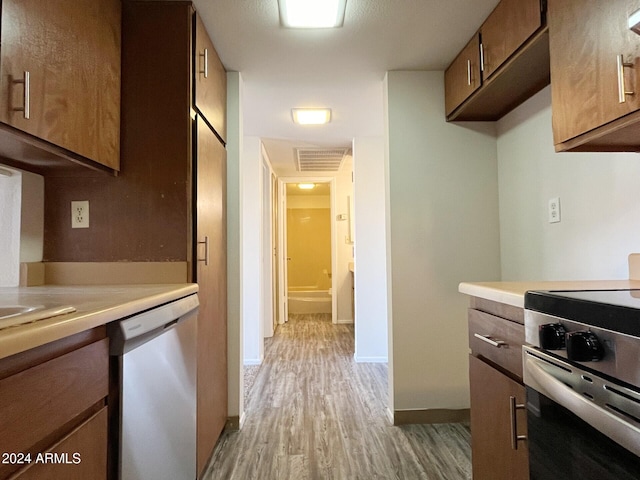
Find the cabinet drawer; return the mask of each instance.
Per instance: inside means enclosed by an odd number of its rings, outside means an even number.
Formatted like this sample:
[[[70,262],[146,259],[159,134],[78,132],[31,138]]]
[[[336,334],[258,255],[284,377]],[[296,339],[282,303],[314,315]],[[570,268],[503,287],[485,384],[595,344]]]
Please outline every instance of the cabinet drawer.
[[[522,346],[525,337],[523,325],[473,309],[469,309],[469,345],[474,356],[485,358],[496,364],[522,379]],[[490,341],[498,344],[493,345]]]
[[[15,477],[15,480],[55,480],[63,478],[67,480],[104,480],[107,476],[107,439],[108,423],[107,408],[106,406],[79,426],[59,442],[45,452],[39,452],[32,456],[32,463],[28,468]]]
[[[108,339],[104,339],[71,352],[6,378],[0,381],[0,433],[0,452],[26,452],[47,447],[46,441],[51,441],[75,427],[80,420],[79,415],[87,411],[108,395]],[[0,478],[4,470],[5,465],[0,465]]]

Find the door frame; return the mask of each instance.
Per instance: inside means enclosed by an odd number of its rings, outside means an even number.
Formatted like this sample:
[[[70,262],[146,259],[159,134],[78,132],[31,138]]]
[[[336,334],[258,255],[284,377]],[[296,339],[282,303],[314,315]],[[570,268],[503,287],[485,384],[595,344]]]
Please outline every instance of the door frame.
[[[336,178],[332,176],[290,176],[278,178],[278,204],[281,208],[278,220],[278,252],[284,252],[278,256],[278,274],[279,290],[278,301],[280,305],[278,323],[282,324],[288,322],[288,302],[287,258],[286,254],[287,249],[286,240],[287,225],[286,216],[286,183],[328,183],[330,187],[330,201],[331,235],[330,241],[331,249],[331,283],[332,323],[337,325],[337,294],[336,289],[337,255],[337,239],[335,213],[336,209]]]
[[[274,336],[277,303],[276,298],[276,250],[275,239],[276,235],[275,212],[277,205],[273,200],[273,196],[275,188],[274,174],[263,150],[262,155],[261,175],[262,187],[262,198],[261,237],[262,241],[261,266],[262,285],[261,302],[261,310],[263,326],[263,338]]]

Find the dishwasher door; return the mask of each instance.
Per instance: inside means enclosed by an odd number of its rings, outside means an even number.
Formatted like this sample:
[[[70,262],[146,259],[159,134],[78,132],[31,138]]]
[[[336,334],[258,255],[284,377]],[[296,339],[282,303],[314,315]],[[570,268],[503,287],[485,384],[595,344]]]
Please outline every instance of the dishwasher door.
[[[197,295],[195,299],[181,305],[169,304],[120,322],[120,341],[115,342],[119,346],[120,388],[119,480],[194,480],[196,476],[196,381]]]

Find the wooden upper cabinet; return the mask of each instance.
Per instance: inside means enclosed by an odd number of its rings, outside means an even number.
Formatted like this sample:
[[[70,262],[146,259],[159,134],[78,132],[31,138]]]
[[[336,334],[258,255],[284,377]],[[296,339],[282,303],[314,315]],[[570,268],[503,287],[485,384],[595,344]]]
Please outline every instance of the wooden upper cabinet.
[[[629,15],[640,8],[640,0],[549,0],[549,25],[552,86],[552,106],[554,142],[558,151],[569,150],[594,151],[637,150],[640,146],[640,59],[640,36],[628,30],[627,23]]]
[[[197,109],[214,129],[218,136],[226,143],[226,71],[218,55],[199,15],[195,13],[195,26],[194,74],[195,82],[194,103]]]
[[[26,133],[115,170],[119,170],[120,114],[120,86],[121,0],[2,0],[2,8],[0,60],[1,64],[0,99],[0,121]]]
[[[483,76],[486,80],[542,26],[542,16],[540,0],[501,0],[500,2],[481,27],[483,66]]]
[[[454,60],[445,72],[445,105],[446,115],[449,115],[473,93],[481,86],[480,57],[480,47],[479,36],[476,34]]]
[[[544,0],[501,0],[466,47],[454,60],[445,73],[445,106],[447,121],[496,121],[549,84],[550,80],[548,31],[546,23],[546,12]]]

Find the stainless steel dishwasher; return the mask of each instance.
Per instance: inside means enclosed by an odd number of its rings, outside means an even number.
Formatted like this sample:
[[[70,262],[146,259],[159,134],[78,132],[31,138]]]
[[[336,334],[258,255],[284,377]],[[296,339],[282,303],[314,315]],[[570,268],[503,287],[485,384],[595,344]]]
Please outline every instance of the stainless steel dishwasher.
[[[198,297],[194,294],[110,324],[111,350],[118,377],[119,403],[109,406],[112,410],[112,426],[117,425],[118,433],[112,439],[112,449],[117,458],[117,479],[125,480],[194,480],[196,476],[196,349]]]

